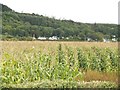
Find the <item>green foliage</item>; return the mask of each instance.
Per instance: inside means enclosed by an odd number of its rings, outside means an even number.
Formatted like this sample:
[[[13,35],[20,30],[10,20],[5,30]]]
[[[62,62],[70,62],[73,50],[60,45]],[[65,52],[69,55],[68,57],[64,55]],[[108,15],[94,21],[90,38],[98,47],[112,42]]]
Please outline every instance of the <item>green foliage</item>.
[[[72,48],[67,48],[68,52],[67,51],[68,55],[68,61],[70,66],[68,67],[72,68],[75,64],[75,62],[74,51],[73,53]]]
[[[29,82],[21,84],[8,84],[0,85],[1,88],[9,88],[9,90],[13,90],[13,88],[17,90],[17,89],[22,87],[22,88],[26,89],[24,88],[37,89],[43,89],[41,88],[46,89],[50,89],[54,90],[58,89],[62,90],[61,89],[63,90],[64,89],[76,89],[76,90],[78,89],[91,88],[91,89],[96,88],[96,89],[98,88],[105,89],[103,88],[109,89],[107,88],[112,89],[117,89],[117,85],[114,83],[106,81],[98,81],[84,82],[69,81],[65,80],[55,80],[51,81],[47,80],[42,80],[44,81]]]
[[[58,60],[60,64],[65,64],[64,58],[64,54],[62,50],[62,46],[63,45],[59,44],[58,51]]]
[[[78,51],[77,55],[78,53],[78,62],[79,68],[83,70],[87,70],[87,68],[88,68],[86,55],[83,51],[83,50],[79,48],[77,51]]]
[[[116,35],[116,38],[118,38],[118,32],[117,25],[115,24],[89,24],[85,23],[75,22],[71,20],[58,20],[54,18],[51,18],[40,15],[35,14],[19,13],[9,10],[7,6],[5,6],[2,8],[6,7],[4,12],[2,14],[2,25],[3,23],[2,33],[4,36],[7,32],[7,34],[12,36],[17,39],[19,40],[21,39],[17,37],[26,37],[26,38],[31,37],[32,37],[34,34],[37,39],[40,36],[45,37],[56,36],[60,38],[62,40],[68,40],[65,38],[69,37],[73,37],[71,38],[68,39],[70,40],[75,40],[84,41],[88,39],[86,38],[90,38],[94,41],[102,41],[106,36],[110,38],[112,35]],[[23,40],[27,40],[25,38]],[[64,37],[64,39],[61,38]]]
[[[31,49],[22,53],[23,56],[25,60],[22,60],[22,58],[16,58],[10,53],[4,52],[3,55],[2,60],[0,65],[1,75],[0,77],[1,83],[12,84],[16,84],[28,82],[39,81],[47,79],[50,80],[55,80],[59,79],[72,81],[76,80],[77,77],[79,82],[80,81],[84,79],[84,71],[89,70],[95,70],[101,72],[117,72],[118,70],[118,53],[116,50],[107,48],[99,48],[95,47],[89,48],[78,48],[77,51],[77,58],[75,58],[75,54],[72,48],[68,47],[67,48],[63,50],[63,46],[60,44],[59,44],[57,53],[53,56],[50,55],[52,54],[45,53],[41,51],[37,52],[39,53],[35,52],[34,53],[34,49]],[[53,63],[54,61],[54,65]]]
[[[5,5],[1,4],[0,5],[2,8],[2,12],[8,11],[6,12],[12,11],[12,9],[11,9]]]

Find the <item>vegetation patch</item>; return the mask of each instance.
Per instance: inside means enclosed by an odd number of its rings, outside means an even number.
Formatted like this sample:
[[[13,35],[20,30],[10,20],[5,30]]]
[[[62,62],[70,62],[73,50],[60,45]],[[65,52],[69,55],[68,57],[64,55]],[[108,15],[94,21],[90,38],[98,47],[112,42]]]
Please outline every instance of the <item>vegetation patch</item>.
[[[115,83],[111,82],[102,81],[98,81],[84,82],[85,81],[80,82],[72,81],[58,80],[51,81],[47,80],[43,80],[43,81],[27,82],[28,83],[16,84],[6,84],[0,85],[2,88],[117,88],[117,85]]]
[[[117,48],[110,48],[90,47],[69,47],[69,45],[61,44],[63,43],[59,44],[57,43],[54,48],[49,45],[47,48],[44,44],[44,47],[39,45],[38,43],[38,47],[26,48],[27,47],[22,48],[18,48],[18,43],[13,47],[14,43],[11,42],[12,47],[11,49],[9,43],[8,45],[7,43],[8,47],[4,47],[3,50],[2,59],[0,65],[0,79],[1,87],[27,87],[32,88],[37,87],[41,88],[48,87],[54,88],[52,87],[59,88],[63,87],[65,88],[84,87],[82,88],[89,87],[87,88],[94,87],[113,87],[117,86],[117,80],[118,64],[118,55]],[[19,42],[20,46],[24,44],[24,42]],[[33,42],[32,45],[33,47]]]

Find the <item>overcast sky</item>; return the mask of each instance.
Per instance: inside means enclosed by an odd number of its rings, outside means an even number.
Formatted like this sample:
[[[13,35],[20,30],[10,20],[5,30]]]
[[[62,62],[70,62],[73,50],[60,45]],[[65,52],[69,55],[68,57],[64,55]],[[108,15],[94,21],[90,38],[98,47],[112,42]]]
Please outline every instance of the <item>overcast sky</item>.
[[[54,17],[58,19],[70,19],[74,21],[86,23],[113,23],[117,24],[118,22],[118,3],[120,0],[0,0],[0,3],[4,4],[16,11],[19,12],[29,13],[33,13],[41,15],[49,16],[50,17]]]

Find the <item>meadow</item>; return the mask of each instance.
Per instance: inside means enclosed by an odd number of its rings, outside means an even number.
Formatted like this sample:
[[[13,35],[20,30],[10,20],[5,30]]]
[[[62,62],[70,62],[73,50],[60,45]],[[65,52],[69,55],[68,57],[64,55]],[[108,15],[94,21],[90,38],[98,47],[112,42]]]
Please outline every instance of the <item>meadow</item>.
[[[2,87],[23,87],[28,88],[33,87],[46,88],[66,88],[64,87],[70,88],[75,87],[91,88],[101,87],[99,88],[110,87],[117,87],[118,81],[118,56],[119,58],[118,49],[118,43],[116,42],[105,43],[103,42],[71,42],[43,41],[1,41],[1,46],[0,44],[1,50],[0,77],[1,88]]]

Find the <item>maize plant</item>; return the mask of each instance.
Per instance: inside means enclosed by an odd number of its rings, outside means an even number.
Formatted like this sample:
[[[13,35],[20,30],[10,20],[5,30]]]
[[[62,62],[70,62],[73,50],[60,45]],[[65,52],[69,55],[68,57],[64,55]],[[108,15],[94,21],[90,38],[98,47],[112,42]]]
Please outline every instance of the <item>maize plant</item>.
[[[83,50],[79,48],[77,51],[78,57],[78,64],[80,65],[78,65],[80,69],[85,70],[87,70],[88,64],[87,66],[87,61],[85,53],[82,51]]]
[[[11,84],[26,83],[26,82],[41,81],[47,79],[52,81],[53,80],[59,80],[59,79],[71,81],[78,79],[78,81],[84,79],[84,71],[89,70],[97,71],[102,72],[117,72],[118,70],[118,62],[119,56],[117,50],[118,49],[104,48],[94,47],[86,48],[81,47],[75,48],[71,47],[63,48],[64,45],[60,44],[59,45],[59,46],[53,50],[49,49],[49,50],[45,48],[44,49],[38,48],[38,50],[36,49],[26,49],[20,52],[21,51],[16,51],[12,53],[8,51],[5,52],[4,50],[3,55],[0,65],[0,79],[1,83]]]

